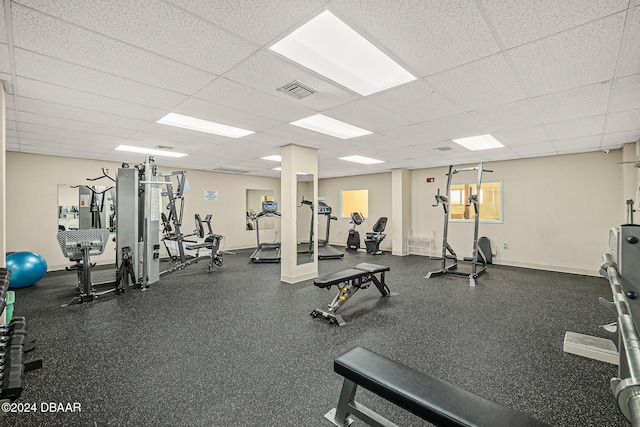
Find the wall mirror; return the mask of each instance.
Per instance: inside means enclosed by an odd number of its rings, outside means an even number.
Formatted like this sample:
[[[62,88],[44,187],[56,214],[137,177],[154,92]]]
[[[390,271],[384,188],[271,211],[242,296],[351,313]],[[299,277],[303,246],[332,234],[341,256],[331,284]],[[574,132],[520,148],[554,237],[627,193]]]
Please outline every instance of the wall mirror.
[[[58,187],[58,230],[101,228],[107,228],[114,232],[115,229],[115,188],[111,186],[83,185],[78,185],[60,184]]]
[[[297,193],[298,207],[296,210],[296,240],[298,244],[297,265],[314,262],[314,251],[313,218],[314,205],[313,202],[315,198],[314,189],[314,175],[306,173],[297,173]]]

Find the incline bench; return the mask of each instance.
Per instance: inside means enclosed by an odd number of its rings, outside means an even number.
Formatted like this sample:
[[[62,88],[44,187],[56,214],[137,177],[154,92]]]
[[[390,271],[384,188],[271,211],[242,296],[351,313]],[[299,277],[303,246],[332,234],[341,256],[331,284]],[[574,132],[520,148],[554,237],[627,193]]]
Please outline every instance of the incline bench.
[[[329,289],[334,285],[338,286],[340,290],[338,294],[328,306],[327,312],[316,308],[309,314],[313,317],[322,317],[329,320],[332,323],[336,323],[340,326],[347,325],[340,315],[335,314],[338,309],[358,290],[367,288],[373,282],[383,297],[398,295],[390,292],[388,287],[385,282],[385,272],[390,271],[390,267],[368,263],[360,263],[352,269],[345,270],[329,274],[315,279],[313,284],[318,287]]]
[[[356,401],[354,396],[358,385],[437,426],[520,427],[550,427],[550,425],[535,419],[525,414],[500,405],[431,376],[420,372],[357,345],[334,360],[334,371],[345,378],[337,407],[328,412],[325,417],[337,427],[348,427],[353,421],[348,415],[354,415],[373,427],[397,427],[397,425]]]

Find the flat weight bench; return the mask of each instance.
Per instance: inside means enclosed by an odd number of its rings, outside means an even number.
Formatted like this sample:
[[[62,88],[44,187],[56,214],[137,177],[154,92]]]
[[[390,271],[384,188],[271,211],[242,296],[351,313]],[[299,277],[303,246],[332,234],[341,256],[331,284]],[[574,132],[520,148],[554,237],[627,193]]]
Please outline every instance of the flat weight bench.
[[[360,386],[437,426],[478,427],[550,427],[550,425],[535,419],[528,415],[503,406],[382,356],[363,347],[356,346],[334,360],[334,371],[345,378],[337,407],[328,412],[325,417],[337,427],[347,427],[354,421],[348,415],[354,415],[373,427],[398,427],[397,425],[355,400],[356,388]]]
[[[330,289],[334,285],[338,286],[340,290],[338,294],[328,306],[328,311],[315,309],[309,314],[313,317],[321,317],[327,319],[332,323],[336,323],[340,326],[347,325],[340,315],[335,314],[338,309],[358,290],[367,288],[372,282],[384,297],[393,296],[398,295],[395,293],[391,293],[385,282],[385,272],[390,271],[390,267],[368,263],[360,263],[353,268],[319,277],[314,280],[314,285],[320,288]]]

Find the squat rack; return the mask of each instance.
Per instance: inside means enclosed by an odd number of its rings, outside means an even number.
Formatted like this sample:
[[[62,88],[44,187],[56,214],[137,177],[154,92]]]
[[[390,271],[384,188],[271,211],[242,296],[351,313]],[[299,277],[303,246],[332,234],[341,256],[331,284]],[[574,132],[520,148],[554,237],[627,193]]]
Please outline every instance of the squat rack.
[[[475,286],[475,279],[486,271],[486,257],[482,250],[478,244],[478,236],[480,209],[480,201],[478,197],[481,186],[483,172],[493,172],[493,170],[485,169],[481,161],[478,166],[465,168],[454,169],[453,165],[449,165],[448,177],[445,195],[440,195],[440,188],[435,196],[436,200],[435,208],[441,203],[444,211],[444,222],[442,252],[441,257],[435,257],[431,259],[442,260],[441,269],[434,271],[428,272],[425,278],[442,275],[448,273],[460,276],[468,277],[470,286]],[[458,259],[455,252],[448,242],[448,231],[450,207],[450,190],[452,182],[452,178],[455,173],[477,171],[476,190],[475,195],[472,188],[469,188],[469,192],[467,206],[473,205],[474,209],[474,230],[473,253],[472,257],[463,259],[471,262],[471,272],[458,271]],[[447,266],[447,259],[453,260],[451,264]]]

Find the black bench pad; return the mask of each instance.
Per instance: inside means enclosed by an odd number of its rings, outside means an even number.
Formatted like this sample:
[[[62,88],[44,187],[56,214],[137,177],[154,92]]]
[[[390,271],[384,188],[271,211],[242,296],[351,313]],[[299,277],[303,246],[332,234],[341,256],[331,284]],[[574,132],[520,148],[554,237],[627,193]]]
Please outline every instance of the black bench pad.
[[[325,288],[340,284],[345,281],[364,275],[366,272],[360,269],[350,269],[332,273],[319,277],[314,280],[314,285],[321,288]]]
[[[334,364],[335,372],[391,402],[438,426],[529,427],[550,427],[550,425],[535,419],[525,414],[503,406],[431,376],[420,372],[359,346],[357,346],[335,359]]]
[[[371,273],[377,273],[386,271],[390,271],[390,267],[375,264],[367,263],[360,263],[354,267],[355,269],[365,271]]]

